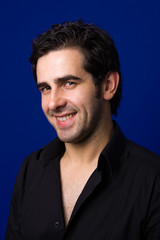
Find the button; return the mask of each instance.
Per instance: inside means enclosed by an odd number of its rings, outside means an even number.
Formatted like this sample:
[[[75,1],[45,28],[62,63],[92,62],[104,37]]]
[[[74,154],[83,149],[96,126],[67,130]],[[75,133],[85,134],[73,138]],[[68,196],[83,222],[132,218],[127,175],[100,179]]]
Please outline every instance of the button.
[[[60,227],[60,222],[56,221],[58,222],[55,222],[55,227],[58,228]]]

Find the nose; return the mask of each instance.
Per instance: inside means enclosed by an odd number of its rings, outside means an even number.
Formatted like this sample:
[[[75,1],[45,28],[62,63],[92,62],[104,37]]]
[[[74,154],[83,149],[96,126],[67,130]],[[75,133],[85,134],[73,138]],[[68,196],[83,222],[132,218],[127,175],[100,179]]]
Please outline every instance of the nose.
[[[51,91],[49,98],[48,106],[49,110],[54,111],[56,112],[61,110],[62,109],[66,106],[67,102],[65,98],[61,92],[59,91]]]

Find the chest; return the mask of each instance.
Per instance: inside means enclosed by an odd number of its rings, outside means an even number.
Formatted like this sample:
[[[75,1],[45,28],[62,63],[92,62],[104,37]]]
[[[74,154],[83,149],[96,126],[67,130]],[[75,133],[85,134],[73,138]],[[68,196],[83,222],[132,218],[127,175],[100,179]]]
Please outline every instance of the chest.
[[[68,173],[64,172],[66,171],[61,171],[61,186],[62,196],[63,208],[66,225],[68,224],[70,218],[75,205],[87,182],[91,175],[93,171],[93,169],[89,170],[91,171],[72,171]]]
[[[106,239],[121,240],[128,239],[139,240],[141,231],[141,223],[144,218],[148,204],[147,197],[141,201],[141,196],[146,196],[144,185],[138,184],[134,185],[134,181],[129,182],[127,177],[123,182],[118,178],[114,181],[108,178],[102,181],[99,180],[100,175],[95,171],[90,178],[84,171],[84,174],[76,172],[72,177],[67,177],[66,175],[60,176],[66,178],[63,182],[62,189],[63,194],[64,210],[67,224],[78,197],[81,194],[78,204],[79,208],[75,209],[71,223],[67,231],[67,235],[64,239],[88,240],[89,239],[102,240]],[[42,178],[35,179],[30,186],[33,190],[32,194],[24,195],[25,204],[23,204],[23,218],[19,219],[23,235],[28,239],[62,239],[62,232],[65,236],[66,229],[63,224],[63,218],[61,202],[60,181],[59,177],[53,168],[54,172],[49,170]],[[130,191],[129,194],[125,191],[129,187]],[[86,183],[85,190],[84,192],[83,189]],[[126,230],[128,234],[126,238]],[[59,224],[57,228],[57,223]]]

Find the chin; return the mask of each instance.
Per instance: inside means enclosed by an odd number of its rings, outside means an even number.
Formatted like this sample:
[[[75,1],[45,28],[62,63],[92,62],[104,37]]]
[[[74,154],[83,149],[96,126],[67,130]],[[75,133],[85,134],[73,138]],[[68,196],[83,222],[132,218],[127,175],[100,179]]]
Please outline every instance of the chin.
[[[57,136],[59,137],[59,138],[62,142],[67,143],[78,143],[80,141],[80,137],[78,136],[65,136],[65,134],[61,134]]]
[[[58,135],[58,136],[61,141],[65,143],[69,143],[76,144],[84,142],[87,138],[88,140],[88,137],[84,134],[79,135],[75,136],[77,135],[71,136]]]
[[[77,141],[73,138],[70,138],[66,137],[62,136],[64,137],[58,136],[61,141],[65,143],[75,143]]]

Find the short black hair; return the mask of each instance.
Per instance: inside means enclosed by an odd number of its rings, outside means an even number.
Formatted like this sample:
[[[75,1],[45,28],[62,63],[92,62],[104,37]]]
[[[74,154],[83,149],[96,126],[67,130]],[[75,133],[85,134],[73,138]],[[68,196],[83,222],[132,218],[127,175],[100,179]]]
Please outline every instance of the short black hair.
[[[113,72],[118,72],[120,77],[119,85],[116,92],[114,96],[110,101],[112,114],[117,115],[117,109],[119,105],[121,98],[122,87],[121,78],[120,65],[118,53],[115,46],[112,38],[104,30],[100,28],[95,25],[86,23],[80,19],[81,20],[69,22],[65,22],[61,24],[54,24],[50,29],[43,33],[33,40],[33,51],[30,57],[30,61],[32,66],[33,75],[36,82],[37,81],[36,68],[38,59],[51,51],[57,50],[74,47],[79,48],[84,55],[84,61],[83,65],[84,69],[92,75],[96,85],[100,85],[101,81],[105,78],[108,73]]]

